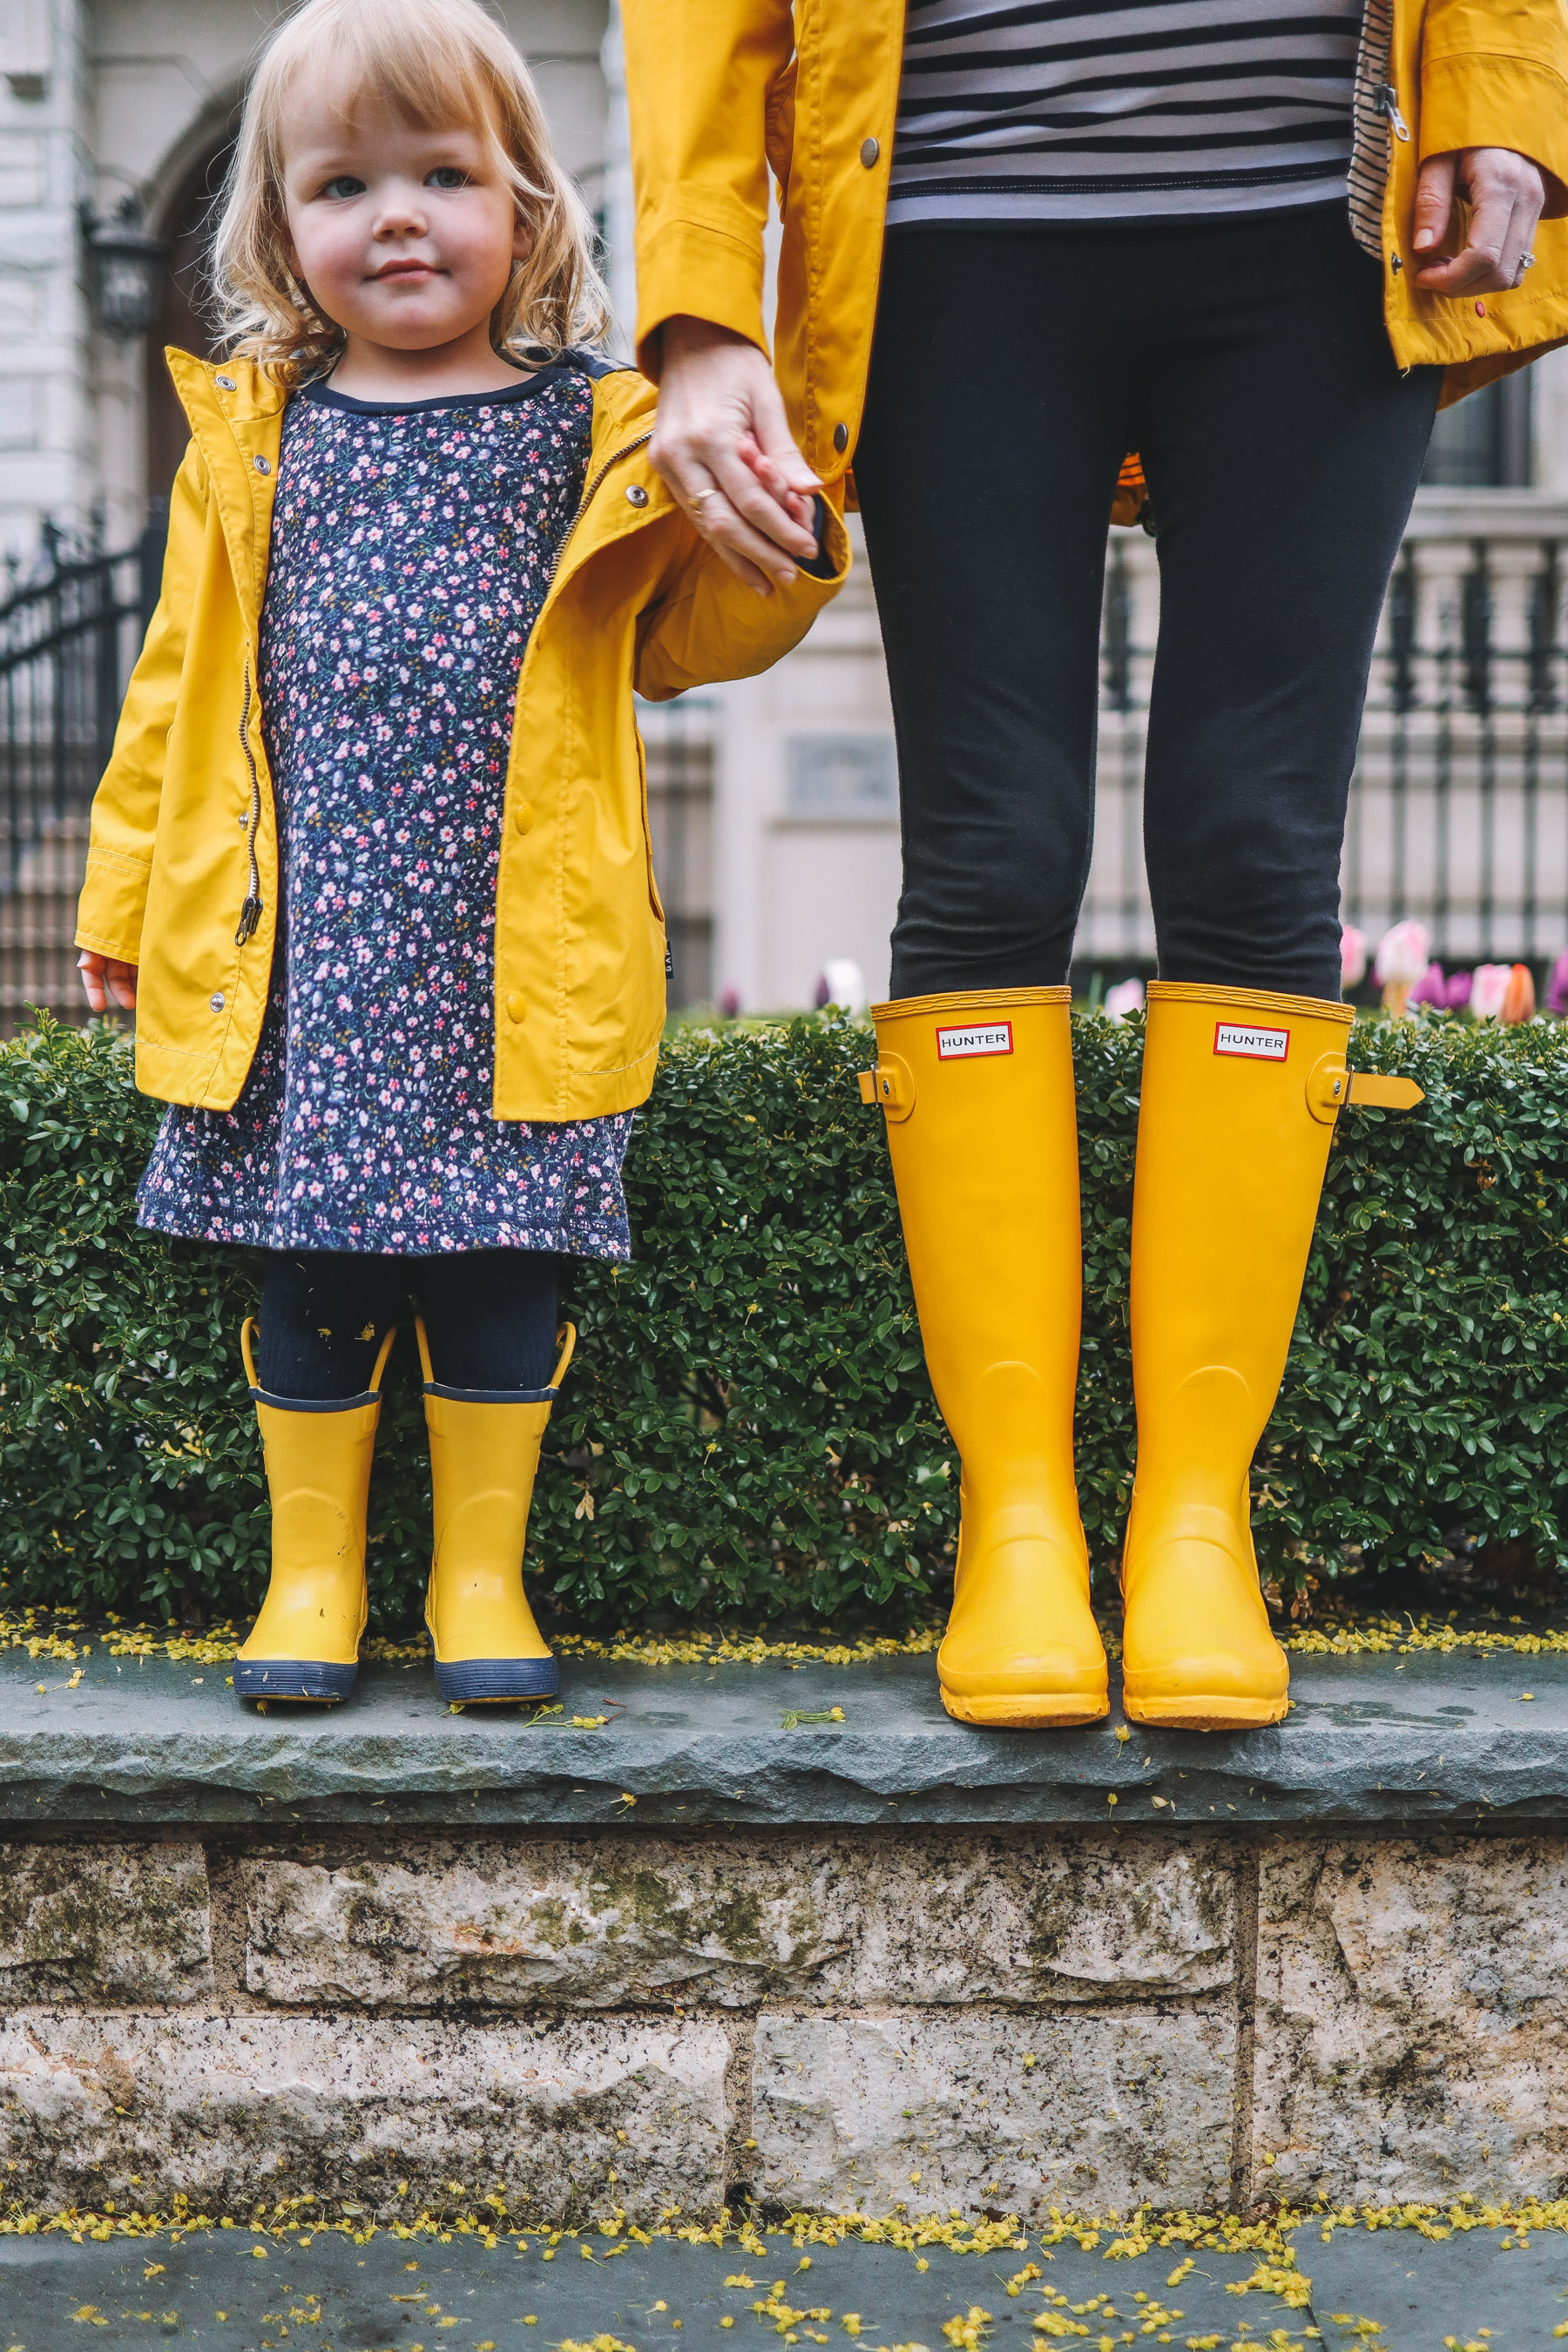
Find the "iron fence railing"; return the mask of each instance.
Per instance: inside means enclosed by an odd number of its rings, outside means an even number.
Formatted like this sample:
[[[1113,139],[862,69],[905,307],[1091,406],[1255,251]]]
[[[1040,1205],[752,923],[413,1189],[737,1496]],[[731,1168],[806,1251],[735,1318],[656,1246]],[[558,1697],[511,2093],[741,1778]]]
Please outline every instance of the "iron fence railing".
[[[1433,953],[1446,962],[1546,960],[1568,946],[1568,502],[1528,492],[1423,492],[1403,548],[1380,626],[1349,810],[1343,870],[1342,917],[1373,939],[1394,920],[1414,917],[1429,927]],[[1142,769],[1158,611],[1156,557],[1149,542],[1115,534],[1106,582],[1096,849],[1078,946],[1083,962],[1149,962],[1154,943],[1142,860]]]
[[[76,901],[84,872],[89,805],[110,748],[124,689],[155,597],[162,554],[162,525],[154,523],[135,546],[117,553],[68,551],[58,534],[47,527],[35,574],[0,602],[0,1032],[10,1032],[37,1005],[74,1019],[84,1010],[72,943]]]

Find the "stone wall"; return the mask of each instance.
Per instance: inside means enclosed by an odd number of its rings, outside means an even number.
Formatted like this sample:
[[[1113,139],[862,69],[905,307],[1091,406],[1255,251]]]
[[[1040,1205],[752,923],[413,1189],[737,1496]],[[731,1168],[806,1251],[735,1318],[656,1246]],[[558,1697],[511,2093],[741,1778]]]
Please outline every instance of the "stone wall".
[[[1562,2193],[1566,2178],[1568,1839],[1205,1840],[1042,1831],[643,1835],[363,1836],[16,1843],[0,1850],[0,2157],[10,2193],[26,2205],[166,2208],[177,2191],[214,2216],[300,2190],[382,2211],[504,2186],[510,2204],[558,2216],[711,2214],[723,2203],[975,2213],[1310,2200]]]

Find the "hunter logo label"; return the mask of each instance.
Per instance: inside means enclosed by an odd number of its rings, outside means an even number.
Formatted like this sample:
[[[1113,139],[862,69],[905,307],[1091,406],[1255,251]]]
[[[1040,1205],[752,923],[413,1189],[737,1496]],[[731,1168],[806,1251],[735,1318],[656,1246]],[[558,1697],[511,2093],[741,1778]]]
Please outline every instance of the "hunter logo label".
[[[947,1027],[939,1025],[936,1032],[940,1059],[966,1058],[1012,1055],[1014,1049],[1011,1022]]]
[[[1214,1051],[1215,1055],[1282,1063],[1287,1059],[1289,1033],[1288,1029],[1220,1022],[1216,1026]]]

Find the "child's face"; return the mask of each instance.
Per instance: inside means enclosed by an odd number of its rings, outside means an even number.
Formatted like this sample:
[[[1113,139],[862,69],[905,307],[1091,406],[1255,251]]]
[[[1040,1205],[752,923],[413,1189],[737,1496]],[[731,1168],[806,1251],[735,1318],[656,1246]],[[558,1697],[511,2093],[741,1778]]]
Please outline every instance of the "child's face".
[[[512,261],[528,251],[528,233],[518,217],[513,195],[479,132],[465,125],[422,131],[368,100],[349,113],[340,90],[299,87],[291,93],[283,177],[292,265],[321,312],[353,340],[401,351],[427,351],[456,341],[487,321],[505,290]]]

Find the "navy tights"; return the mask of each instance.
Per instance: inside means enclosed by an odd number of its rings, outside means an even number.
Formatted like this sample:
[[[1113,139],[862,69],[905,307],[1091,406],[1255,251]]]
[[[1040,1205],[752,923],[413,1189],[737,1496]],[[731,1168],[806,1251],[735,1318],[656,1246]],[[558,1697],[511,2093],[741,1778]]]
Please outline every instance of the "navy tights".
[[[484,1249],[430,1257],[321,1252],[269,1252],[259,1318],[258,1381],[270,1395],[321,1401],[353,1397],[367,1391],[379,1345],[390,1325],[410,1321],[416,1307],[425,1319],[436,1380],[443,1386],[490,1391],[542,1388],[553,1369],[560,1264],[554,1254],[506,1249]]]

